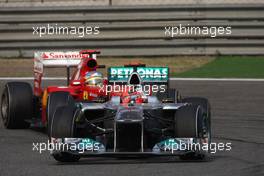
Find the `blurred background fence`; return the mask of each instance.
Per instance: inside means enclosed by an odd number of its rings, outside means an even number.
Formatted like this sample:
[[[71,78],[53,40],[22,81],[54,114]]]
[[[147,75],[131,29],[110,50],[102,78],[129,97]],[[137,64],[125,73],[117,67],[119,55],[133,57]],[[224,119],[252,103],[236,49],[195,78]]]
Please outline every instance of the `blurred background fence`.
[[[0,0],[0,57],[32,57],[35,50],[66,50],[95,49],[101,49],[102,55],[109,56],[149,56],[172,55],[264,55],[264,1],[260,0],[217,0],[213,1],[197,0],[134,0],[85,0],[74,1],[66,0],[62,1],[40,0]],[[84,37],[78,37],[71,35],[48,35],[41,37],[37,35],[33,35],[33,27],[40,26],[45,26],[48,24],[55,26],[99,26],[100,31],[100,35],[87,35]],[[165,35],[165,26],[178,26],[179,24],[192,26],[209,27],[225,27],[232,26],[232,35],[221,35],[214,38],[207,35],[184,35],[172,37]]]

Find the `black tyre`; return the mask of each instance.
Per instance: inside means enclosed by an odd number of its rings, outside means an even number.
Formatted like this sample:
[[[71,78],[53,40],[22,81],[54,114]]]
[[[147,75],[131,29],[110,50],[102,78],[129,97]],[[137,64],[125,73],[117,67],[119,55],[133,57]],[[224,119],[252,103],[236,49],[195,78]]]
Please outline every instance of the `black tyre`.
[[[1,106],[1,114],[3,121],[4,126],[9,129],[19,129],[28,128],[30,125],[30,123],[25,121],[27,119],[31,119],[33,116],[33,94],[31,86],[29,83],[21,82],[10,82],[5,85],[5,87],[2,95]]]
[[[179,108],[175,113],[174,123],[174,127],[175,137],[180,138],[196,138],[200,137],[200,132],[202,129],[202,114],[201,107],[199,106],[191,105],[187,105]]]
[[[57,161],[62,162],[76,162],[80,160],[80,157],[78,155],[74,155],[69,153],[63,152],[59,153],[53,154],[54,159]]]
[[[77,111],[75,106],[71,105],[67,105],[65,106],[61,106],[57,108],[52,119],[50,130],[50,134],[52,138],[72,138],[76,137],[75,132],[76,131],[75,124],[75,114]],[[57,152],[53,153],[53,155],[54,159],[60,162],[75,162],[79,160],[81,158],[77,155],[75,155],[68,153],[66,152],[68,151],[59,151],[61,152]]]
[[[207,140],[207,143],[210,144],[211,142],[211,109],[210,104],[208,100],[209,99],[198,97],[190,97],[182,99],[182,102],[187,103],[189,103],[195,106],[200,106],[202,110],[202,116],[203,114],[202,123],[202,128],[203,128],[201,132],[202,133],[201,136],[202,139]]]
[[[197,139],[197,143],[198,142],[201,144],[207,143],[208,146],[210,146],[211,142],[211,110],[209,101],[205,98],[197,97],[190,97],[182,99],[183,104],[184,103],[188,103],[192,105],[193,106],[197,106],[201,107],[201,111],[202,117],[199,123],[200,124],[199,127],[200,128],[199,133],[199,138]],[[208,156],[205,151],[195,151],[197,152],[193,152],[183,155],[180,156],[180,159],[185,160],[207,160],[208,158]],[[210,147],[208,147],[208,151],[206,152],[210,153]]]
[[[47,114],[47,123],[48,121],[47,127],[48,135],[50,135],[49,133],[52,119],[54,115],[56,109],[61,106],[72,105],[74,104],[74,101],[71,95],[67,92],[60,91],[58,92],[54,92],[50,94],[48,98],[47,109],[46,108]]]
[[[211,110],[210,105],[210,104],[208,100],[208,99],[200,97],[186,97],[188,98],[183,98],[182,101],[184,103],[189,103],[193,105],[200,105],[202,108],[202,113],[208,116],[212,115],[210,113]]]
[[[156,97],[157,95],[158,100],[159,100],[165,103],[173,103],[177,102],[177,98],[178,100],[177,95],[178,95],[175,89],[168,89],[164,92],[157,92]]]
[[[61,106],[57,108],[52,119],[50,129],[50,136],[54,138],[70,138],[75,137],[75,125],[74,120],[76,111],[76,107],[71,105],[67,105],[65,106]]]
[[[184,154],[179,156],[181,160],[186,160],[184,161],[193,160],[206,160],[207,159],[205,154],[201,153],[191,152],[190,153]]]

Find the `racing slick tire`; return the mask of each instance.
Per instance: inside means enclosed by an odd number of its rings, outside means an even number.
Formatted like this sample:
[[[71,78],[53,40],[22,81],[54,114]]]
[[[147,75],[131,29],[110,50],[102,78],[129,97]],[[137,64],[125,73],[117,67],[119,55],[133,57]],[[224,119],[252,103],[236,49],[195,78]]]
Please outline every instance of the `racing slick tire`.
[[[59,153],[53,154],[54,159],[57,161],[62,162],[76,162],[80,160],[80,157],[78,155],[74,155],[69,153],[63,152]]]
[[[203,132],[202,138],[206,139],[208,144],[210,145],[211,143],[211,111],[211,107],[209,102],[208,99],[200,97],[190,97],[186,98],[183,98],[182,101],[184,103],[189,103],[195,106],[200,106],[202,110],[203,122]],[[210,152],[210,151],[211,150],[207,151]]]
[[[211,111],[210,104],[208,100],[208,99],[200,97],[186,97],[188,98],[183,98],[181,101],[184,103],[191,103],[193,105],[200,105],[202,108],[202,112],[203,114],[208,116],[210,119]]]
[[[1,114],[3,121],[4,126],[8,129],[22,129],[30,127],[30,123],[25,121],[27,119],[31,119],[33,115],[33,94],[32,89],[30,84],[25,82],[10,82],[5,85],[5,87],[2,95],[1,106]]]
[[[47,123],[48,121],[47,127],[48,135],[50,135],[49,133],[52,119],[54,115],[56,109],[61,106],[70,105],[74,104],[74,101],[72,97],[69,93],[70,92],[60,91],[58,92],[53,92],[49,95],[48,100],[46,112],[47,112]]]
[[[200,97],[187,97],[189,98],[184,98],[182,99],[182,103],[189,103],[194,106],[198,106],[201,107],[201,111],[202,117],[201,124],[202,130],[201,128],[200,133],[199,137],[200,143],[207,143],[208,147],[208,149],[207,153],[210,153],[211,135],[211,111],[210,104],[208,100],[208,99]],[[180,156],[180,159],[185,160],[204,160],[208,159],[208,156],[205,151],[199,151],[197,152],[191,152]]]
[[[192,105],[188,104],[179,108],[175,113],[174,120],[174,129],[175,137],[180,138],[196,138],[200,137],[202,128],[202,114],[201,107],[199,106]]]
[[[61,106],[56,109],[54,115],[52,119],[50,130],[50,134],[51,138],[72,138],[76,137],[75,135],[76,131],[75,124],[75,119],[77,110],[75,106],[71,105],[67,105],[65,106]],[[76,155],[64,151],[60,151],[52,154],[55,160],[59,161],[60,162],[77,162],[80,158],[80,156]]]
[[[179,156],[181,160],[186,160],[184,161],[191,160],[206,160],[207,159],[205,154],[201,153],[191,152],[190,153],[184,154]]]
[[[168,89],[164,92],[159,92],[161,91],[157,92],[157,94],[156,95],[158,99],[159,100],[164,103],[173,103],[177,102],[178,98],[177,99],[178,93],[175,89]]]

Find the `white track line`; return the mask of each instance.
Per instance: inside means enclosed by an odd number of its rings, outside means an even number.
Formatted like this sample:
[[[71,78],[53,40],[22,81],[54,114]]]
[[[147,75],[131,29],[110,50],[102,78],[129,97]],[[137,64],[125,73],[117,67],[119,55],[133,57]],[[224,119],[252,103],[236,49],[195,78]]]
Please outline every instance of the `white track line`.
[[[170,78],[170,80],[175,81],[231,81],[236,82],[234,81],[253,82],[264,82],[264,79],[259,79],[241,78]],[[0,77],[0,80],[3,81],[21,80],[32,80],[35,78],[31,77]],[[44,77],[43,80],[66,80],[66,78],[64,77]]]

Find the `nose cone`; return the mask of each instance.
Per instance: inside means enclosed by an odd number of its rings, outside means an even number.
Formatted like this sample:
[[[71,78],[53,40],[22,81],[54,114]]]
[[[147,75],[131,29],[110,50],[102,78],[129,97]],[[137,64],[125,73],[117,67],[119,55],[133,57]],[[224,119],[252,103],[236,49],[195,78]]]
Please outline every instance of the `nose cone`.
[[[129,107],[123,108],[125,107],[120,107],[120,108],[117,113],[116,116],[115,120],[118,122],[129,122],[127,123],[136,122],[141,122],[144,118],[143,114],[144,115],[142,107]]]

